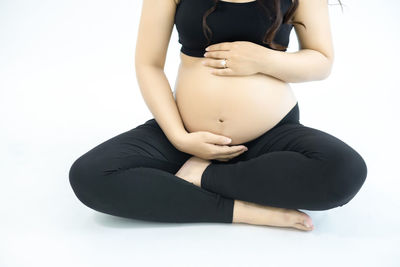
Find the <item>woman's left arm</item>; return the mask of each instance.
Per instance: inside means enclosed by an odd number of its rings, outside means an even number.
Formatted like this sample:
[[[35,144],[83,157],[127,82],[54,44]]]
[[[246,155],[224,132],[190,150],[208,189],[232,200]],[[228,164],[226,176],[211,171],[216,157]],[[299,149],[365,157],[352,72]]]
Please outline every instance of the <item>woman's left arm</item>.
[[[296,52],[284,52],[270,49],[260,46],[260,51],[257,63],[259,72],[272,76],[284,81],[293,83],[326,79],[330,75],[334,59],[334,53],[330,26],[327,0],[299,0],[299,5],[294,15],[293,20],[302,22],[306,27],[305,29],[302,25],[295,24],[294,28],[299,41],[300,50]]]
[[[203,64],[212,68],[211,73],[222,76],[241,75],[249,75],[257,73],[262,73],[276,78],[289,83],[304,82],[324,79],[328,77],[332,68],[334,56],[329,17],[327,0],[299,0],[299,4],[294,15],[293,20],[304,24],[306,28],[301,25],[295,24],[294,26],[299,43],[299,51],[295,52],[284,52],[271,49],[255,43],[245,41],[225,42],[211,45],[207,47]],[[227,58],[227,69],[221,68],[221,59]]]

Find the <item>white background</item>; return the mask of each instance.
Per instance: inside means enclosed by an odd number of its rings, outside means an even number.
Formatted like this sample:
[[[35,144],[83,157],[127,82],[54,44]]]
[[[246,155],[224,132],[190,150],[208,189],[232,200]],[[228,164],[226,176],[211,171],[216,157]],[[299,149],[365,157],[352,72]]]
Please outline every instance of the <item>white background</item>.
[[[336,55],[333,73],[325,80],[292,85],[299,102],[301,123],[323,130],[336,136],[349,144],[362,155],[368,165],[368,176],[364,185],[354,199],[345,206],[327,211],[305,211],[314,219],[315,231],[304,232],[293,229],[236,224],[164,224],[125,219],[96,212],[83,205],[74,195],[68,180],[68,170],[76,158],[101,142],[132,128],[152,117],[141,96],[135,76],[134,53],[142,1],[62,0],[0,0],[0,153],[1,175],[0,204],[0,266],[10,267],[31,266],[309,266],[400,266],[400,259],[394,255],[400,252],[399,213],[399,111],[397,105],[399,98],[399,1],[344,0],[344,13],[337,4],[329,7]],[[179,47],[175,27],[168,52],[165,70],[173,89],[179,58]],[[293,30],[289,51],[296,51],[298,47],[296,37]]]

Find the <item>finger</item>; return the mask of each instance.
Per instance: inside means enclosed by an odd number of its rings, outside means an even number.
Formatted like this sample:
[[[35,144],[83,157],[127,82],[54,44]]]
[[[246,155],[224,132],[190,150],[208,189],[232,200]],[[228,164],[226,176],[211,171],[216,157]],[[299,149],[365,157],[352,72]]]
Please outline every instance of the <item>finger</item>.
[[[215,160],[222,161],[222,162],[226,162],[230,160],[230,159],[216,158],[215,159]]]
[[[231,158],[237,157],[238,156],[246,152],[247,150],[248,149],[244,149],[236,153],[234,153],[228,156]]]
[[[223,51],[217,50],[219,51],[212,51],[204,53],[204,57],[207,58],[211,58],[220,59],[227,58],[227,51]]]
[[[232,42],[220,42],[222,43],[218,43],[211,45],[210,45],[205,49],[206,51],[219,50],[228,50],[230,47]]]
[[[230,143],[231,143],[232,140],[229,138],[225,136],[221,135],[214,134],[210,132],[205,132],[205,140],[207,143],[219,145],[226,145]]]
[[[206,66],[218,68],[224,68],[223,63],[223,59],[206,59],[202,61],[202,64]]]
[[[216,152],[214,153],[215,157],[226,157],[232,154],[234,154],[243,150],[247,148],[246,147],[242,145],[234,146],[229,146],[223,145],[225,146],[214,145],[214,148]]]
[[[238,156],[243,153],[247,151],[248,150],[244,150],[243,148],[243,150],[230,154],[225,155],[227,156],[221,156],[218,158],[223,159],[228,159],[228,160]]]
[[[231,69],[228,67],[229,68],[213,69],[211,70],[210,73],[215,75],[222,76],[231,76],[235,75],[235,72]]]

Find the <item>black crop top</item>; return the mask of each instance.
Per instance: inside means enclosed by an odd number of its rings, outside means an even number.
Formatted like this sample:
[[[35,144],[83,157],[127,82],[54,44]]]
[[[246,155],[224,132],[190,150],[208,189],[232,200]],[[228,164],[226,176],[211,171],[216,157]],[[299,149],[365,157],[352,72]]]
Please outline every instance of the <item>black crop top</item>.
[[[267,17],[268,15],[256,0],[250,2],[234,3],[220,0],[215,10],[209,14],[206,21],[212,32],[210,43],[209,45],[222,42],[245,41],[249,41],[273,49],[268,45],[262,42],[264,36],[268,28],[272,25],[273,21]],[[187,55],[197,57],[203,57],[207,46],[207,40],[203,33],[202,24],[202,19],[205,12],[214,5],[213,0],[180,0],[176,8],[174,23],[175,23],[179,38],[178,42],[182,45],[180,51]],[[293,26],[292,24],[281,24],[274,38],[274,42],[286,46],[289,44],[289,36]],[[292,0],[281,0],[282,17],[290,7]]]

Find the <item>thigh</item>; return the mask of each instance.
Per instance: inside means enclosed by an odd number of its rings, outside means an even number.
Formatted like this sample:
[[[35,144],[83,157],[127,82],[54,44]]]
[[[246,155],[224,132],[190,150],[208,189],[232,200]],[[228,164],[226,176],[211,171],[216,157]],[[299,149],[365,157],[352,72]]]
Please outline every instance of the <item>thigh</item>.
[[[359,153],[348,144],[342,140],[324,131],[298,123],[287,123],[279,126],[266,133],[249,147],[248,153],[243,160],[245,160],[257,157],[263,154],[278,151],[288,151],[297,152],[311,159],[317,159],[328,164],[334,163],[335,165],[348,163],[347,164],[355,163],[352,166],[362,166],[366,167],[363,159]]]
[[[286,207],[301,207],[308,209],[325,209],[344,204],[351,200],[365,182],[368,173],[366,163],[360,154],[345,142],[326,132],[298,123],[286,123],[269,131],[249,145],[249,149],[239,161],[209,165],[203,174],[202,184],[203,188],[227,197],[268,205]]]
[[[191,155],[178,150],[171,143],[167,138],[162,130],[154,118],[152,118],[130,130],[126,131],[103,142],[90,150],[80,157],[81,160],[105,174],[136,167],[151,167],[167,171],[171,173],[175,173]]]

